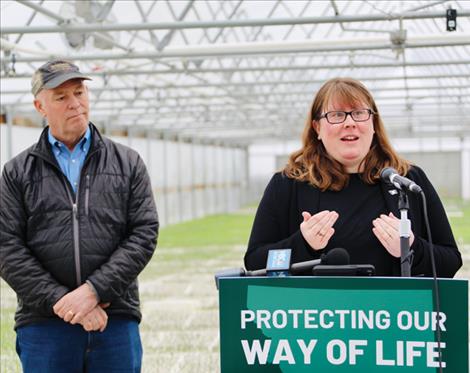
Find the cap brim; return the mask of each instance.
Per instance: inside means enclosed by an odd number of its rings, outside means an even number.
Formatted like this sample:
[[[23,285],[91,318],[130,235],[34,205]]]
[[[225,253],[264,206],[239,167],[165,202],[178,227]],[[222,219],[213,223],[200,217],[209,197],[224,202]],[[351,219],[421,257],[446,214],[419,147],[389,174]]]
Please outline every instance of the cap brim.
[[[69,80],[76,79],[88,80],[92,80],[92,79],[78,72],[73,72],[69,73],[63,74],[52,79],[46,83],[42,86],[42,89],[52,89],[57,87]]]

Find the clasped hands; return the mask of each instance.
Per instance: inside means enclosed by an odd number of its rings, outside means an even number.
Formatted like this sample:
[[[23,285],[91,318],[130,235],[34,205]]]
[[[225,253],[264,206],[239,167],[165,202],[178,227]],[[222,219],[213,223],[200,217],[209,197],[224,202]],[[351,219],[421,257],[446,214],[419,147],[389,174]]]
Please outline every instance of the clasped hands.
[[[326,247],[330,238],[332,237],[335,231],[333,227],[339,216],[337,212],[333,211],[324,210],[312,215],[308,212],[302,211],[303,221],[300,225],[301,232],[304,238],[311,247],[315,250],[320,250]],[[400,220],[391,213],[388,215],[382,214],[377,218],[372,221],[373,226],[372,230],[374,234],[380,242],[393,257],[400,257],[400,239],[399,230]],[[410,247],[414,241],[414,235],[411,231],[410,240]]]
[[[108,317],[104,309],[109,306],[109,303],[105,304],[99,304],[96,295],[86,282],[79,287],[63,296],[53,307],[54,313],[64,320],[66,322],[73,324],[81,324],[86,331],[102,331],[106,328]]]

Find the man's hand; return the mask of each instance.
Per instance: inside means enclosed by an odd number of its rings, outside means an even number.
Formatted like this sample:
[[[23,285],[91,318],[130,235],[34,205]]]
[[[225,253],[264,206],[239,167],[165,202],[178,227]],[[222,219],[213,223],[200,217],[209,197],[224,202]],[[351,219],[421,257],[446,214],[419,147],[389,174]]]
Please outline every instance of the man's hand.
[[[103,309],[102,305],[99,305],[94,308],[87,314],[83,317],[80,323],[87,332],[100,330],[100,333],[104,331],[107,325],[108,317],[106,313]]]
[[[82,319],[96,307],[98,303],[98,301],[95,294],[88,284],[84,283],[84,284],[61,298],[53,307],[54,312],[65,321],[72,324],[81,323]]]

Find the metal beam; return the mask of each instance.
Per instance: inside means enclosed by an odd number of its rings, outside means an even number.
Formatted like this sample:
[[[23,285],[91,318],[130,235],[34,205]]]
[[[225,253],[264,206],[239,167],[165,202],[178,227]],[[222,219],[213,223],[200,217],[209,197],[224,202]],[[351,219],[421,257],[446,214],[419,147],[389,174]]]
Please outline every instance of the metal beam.
[[[276,54],[332,52],[340,51],[402,49],[429,48],[470,45],[470,33],[460,33],[456,35],[436,35],[416,36],[408,39],[402,44],[398,46],[385,38],[366,38],[318,40],[308,40],[296,42],[292,41],[272,42],[260,42],[188,46],[169,46],[163,51],[158,51],[123,53],[99,53],[88,55],[66,55],[51,52],[50,58],[65,58],[77,61],[116,60],[150,59],[155,60],[170,58],[215,57]],[[44,58],[32,57],[23,57],[17,56],[16,62],[42,62]],[[11,45],[7,48],[12,49]]]
[[[229,111],[239,112],[250,108],[256,110],[269,108],[275,110],[285,107],[291,110],[297,109],[307,111],[311,99],[311,95],[304,100],[299,99],[299,97],[286,97],[279,94],[280,100],[251,100],[247,102],[232,101],[230,102],[212,102],[197,100],[191,97],[184,99],[175,100],[175,104],[164,104],[161,102],[139,101],[131,106],[123,108],[123,105],[115,100],[109,100],[110,103],[117,103],[112,105],[102,105],[98,103],[92,104],[92,111],[111,111],[118,112],[118,116],[129,115],[141,115],[142,111],[134,112],[138,110],[144,109],[144,113],[150,111],[152,115],[166,114],[162,109],[172,110],[173,113],[185,112],[185,109],[178,111],[185,105],[190,105],[199,108],[201,113],[205,112],[209,113],[214,109],[219,107]],[[468,95],[458,95],[454,94],[442,95],[431,95],[427,94],[423,95],[410,96],[409,99],[414,100],[411,105],[420,107],[430,105],[431,109],[441,102],[448,104],[454,104],[457,108],[470,104],[470,100],[462,101],[462,97],[467,99]],[[390,101],[404,101],[406,97],[392,97],[376,97],[375,100],[380,108],[390,106],[396,108],[395,110],[406,110],[405,103],[390,103]],[[23,106],[30,106],[32,110],[25,110],[22,112],[35,112],[31,103],[9,103],[3,102],[3,105],[8,106],[14,105],[18,110]],[[428,99],[433,99],[432,103],[428,101],[424,102],[420,101]],[[175,120],[179,119],[175,116]]]
[[[259,71],[302,71],[328,69],[326,70],[337,69],[358,69],[381,68],[412,67],[435,66],[439,66],[462,65],[466,66],[470,65],[470,59],[463,59],[461,60],[437,61],[425,61],[407,62],[406,64],[398,63],[357,63],[335,64],[307,65],[276,66],[258,67],[242,67],[220,68],[173,69],[159,70],[155,69],[124,70],[121,69],[98,72],[84,72],[89,76],[94,76],[98,77],[118,75],[150,75],[173,74],[193,74],[214,73],[218,74],[235,73],[245,73]],[[468,77],[470,74],[458,74],[448,75],[442,74],[440,75],[423,75],[424,78],[437,78],[442,77],[446,78],[459,77]],[[366,77],[360,80],[404,79],[402,75],[399,76],[378,78]],[[31,74],[16,74],[11,76],[2,76],[2,78],[31,78]],[[407,79],[423,79],[420,77],[406,76]],[[229,85],[234,84],[228,82],[223,84]],[[38,59],[38,61],[44,61],[44,59]],[[81,58],[77,56],[75,60]],[[18,63],[18,56],[16,60]]]
[[[217,99],[243,97],[255,98],[260,97],[281,97],[283,101],[293,95],[297,95],[292,100],[297,101],[300,96],[307,96],[307,100],[306,103],[308,103],[312,95],[313,91],[300,91],[298,92],[272,92],[248,93],[250,94],[241,93],[229,95],[210,95],[195,97],[192,95],[188,96],[184,96],[161,98],[160,101],[149,99],[143,101],[146,108],[149,104],[149,101],[153,101],[154,105],[157,106],[163,101],[169,101],[176,100],[179,104],[186,103],[190,103],[202,105],[212,105],[212,103],[207,101],[202,101],[200,100],[213,99]],[[450,94],[429,94],[411,95],[407,98],[412,99],[443,98],[445,97],[452,98],[464,97],[470,100],[470,96],[463,93],[454,93]],[[379,96],[374,99],[379,102],[383,100],[406,99],[402,96]],[[264,104],[268,104],[272,101],[263,100],[257,101],[251,99],[247,104],[257,103],[258,102]],[[117,100],[111,100],[108,102],[117,102]],[[240,102],[234,101],[233,103],[238,103]],[[469,89],[470,85],[465,88]],[[223,103],[228,105],[228,102]]]
[[[119,120],[127,121],[127,118],[140,118],[143,126],[146,118],[151,119],[155,123],[167,123],[175,128],[182,126],[191,126],[195,123],[203,122],[212,123],[216,126],[220,126],[226,117],[230,118],[226,125],[232,125],[238,121],[245,123],[256,121],[260,108],[269,109],[269,119],[274,121],[285,119],[286,114],[292,117],[303,119],[305,113],[308,109],[308,103],[293,97],[275,101],[271,101],[232,103],[203,103],[192,102],[190,109],[180,109],[188,103],[182,105],[181,101],[173,105],[165,105],[159,104],[151,105],[147,102],[140,102],[121,111],[123,105],[110,99],[103,103],[116,102],[116,105],[92,105],[93,118],[109,117],[110,113],[118,111]],[[458,118],[465,123],[467,118],[462,114],[468,110],[470,102],[455,102],[455,95],[437,96],[424,95],[416,97],[421,99],[434,97],[438,100],[433,103],[416,101],[412,103],[412,108],[408,110],[402,105],[386,103],[386,99],[377,99],[383,117],[392,120],[396,118],[431,118],[442,116],[448,117],[450,116]],[[31,103],[25,103],[20,105],[14,104],[17,114],[30,115],[34,113]],[[441,110],[439,105],[445,105]],[[397,99],[392,97],[388,101]]]
[[[157,103],[154,103],[155,110],[160,109],[163,107],[174,108],[182,107],[180,105],[191,105],[204,107],[206,106],[221,107],[225,107],[229,110],[239,111],[241,107],[247,106],[250,107],[266,107],[271,105],[276,109],[280,103],[285,103],[289,102],[294,103],[298,102],[300,98],[283,99],[281,94],[281,99],[276,101],[269,101],[261,100],[257,101],[251,100],[247,103],[241,102],[234,102],[230,103],[226,102],[219,103],[215,102],[201,102],[195,101],[190,98],[186,99],[180,99],[176,105],[168,105],[162,106]],[[152,104],[148,102],[139,102],[130,107],[122,110],[122,106],[112,105],[102,106],[104,105],[92,106],[92,110],[118,110],[122,113],[127,112],[125,111],[131,112],[136,109],[143,109],[147,110]],[[457,104],[457,99],[469,96],[462,95],[458,97],[454,94],[444,95],[441,94],[437,95],[422,95],[410,96],[408,100],[422,100],[435,99],[434,100],[450,99],[449,102]],[[380,97],[375,100],[378,104],[380,106],[382,102],[389,101],[404,101],[406,97]],[[303,102],[300,107],[307,108],[310,98],[306,98]],[[254,94],[249,97],[256,97]],[[414,104],[415,102],[410,103]]]
[[[254,115],[247,119],[227,116],[219,116],[205,119],[205,121],[200,121],[191,116],[180,117],[180,121],[176,123],[169,118],[164,118],[165,120],[161,118],[156,119],[155,116],[146,116],[145,114],[140,116],[142,120],[142,124],[135,127],[166,128],[172,128],[176,130],[193,129],[203,129],[226,130],[232,128],[245,128],[248,130],[252,128],[263,128],[268,126],[262,122],[267,117],[262,115]],[[382,113],[383,120],[386,124],[387,128],[396,128],[408,126],[411,122],[416,129],[432,124],[434,125],[438,124],[444,127],[449,127],[448,122],[453,121],[463,127],[468,127],[470,131],[470,121],[462,115],[415,115],[407,116],[403,114],[395,116],[392,114]],[[269,117],[269,127],[283,128],[298,127],[303,127],[305,116],[301,113],[287,113],[276,115],[271,114]],[[126,125],[132,125],[122,117],[116,124]],[[283,121],[287,119],[290,121],[288,125]],[[95,120],[102,117],[94,116]]]
[[[118,122],[113,123],[111,128],[115,129],[131,127],[142,130],[153,129],[160,129],[158,130],[171,129],[174,131],[193,130],[199,130],[226,131],[237,128],[249,131],[255,128],[266,128],[266,125],[260,125],[264,118],[260,116],[249,119],[220,117],[221,118],[214,118],[210,121],[198,121],[188,117],[182,117],[176,125],[174,120],[156,121],[155,117],[140,115],[141,120],[138,125],[131,123],[123,118]],[[443,116],[439,119],[435,119],[431,116],[423,117],[416,115],[411,118],[403,117],[403,119],[390,117],[385,114],[383,116],[388,131],[389,130],[411,126],[417,131],[424,129],[427,125],[439,125],[443,128],[450,127],[445,124],[449,120],[454,120],[458,123],[462,129],[466,128],[470,130],[470,122],[461,117],[447,117]],[[299,132],[303,127],[305,118],[302,112],[297,115],[290,113],[278,116],[274,115],[269,118],[269,128],[273,128],[277,130],[294,129]],[[93,122],[97,123],[108,120],[108,116],[93,115]],[[36,125],[40,128],[40,122]],[[289,121],[289,125],[285,124]]]
[[[287,90],[272,92],[255,92],[251,90],[251,93],[235,90],[228,94],[196,94],[194,93],[182,95],[167,95],[158,99],[154,97],[139,97],[136,101],[149,103],[149,101],[161,104],[166,101],[185,99],[210,99],[256,97],[268,96],[269,97],[281,96],[286,97],[293,95],[310,95],[313,93],[312,89],[304,90],[294,90]],[[431,90],[454,89],[470,89],[470,81],[469,84],[463,85],[453,85],[445,84],[441,85],[408,87],[409,90]],[[111,98],[101,98],[95,104],[107,102],[119,103],[133,101],[136,97],[113,97]],[[373,93],[382,92],[387,92],[402,91],[404,87],[375,87],[370,89]],[[26,104],[31,105],[31,102],[19,102],[18,105]],[[311,86],[313,84],[304,81],[303,84],[307,84]],[[110,94],[114,91],[112,88],[108,88]],[[172,87],[175,88],[180,88],[184,91],[186,87]],[[203,86],[199,86],[196,88],[207,88]],[[22,91],[22,93],[28,93],[28,91]]]
[[[250,81],[244,82],[233,82],[215,83],[193,84],[169,85],[144,84],[139,86],[139,90],[179,90],[204,88],[211,87],[215,88],[238,87],[266,86],[277,85],[310,85],[323,84],[326,79],[315,79],[309,80],[303,79],[301,80],[295,80],[263,81],[254,82]],[[407,80],[457,79],[470,79],[470,74],[438,74],[434,75],[407,76]],[[94,87],[90,89],[91,93],[95,93],[123,91],[135,91],[136,87],[118,87],[109,85],[105,87]],[[393,81],[395,80],[400,81],[405,78],[402,76],[388,76],[372,77],[355,77],[361,81]],[[1,90],[1,95],[14,95],[29,94],[30,90],[25,89],[21,90]],[[30,75],[22,74],[22,78],[30,78]],[[12,77],[1,77],[5,79],[17,78],[18,76]],[[91,75],[89,72],[85,75]]]
[[[5,27],[2,28],[2,34],[33,33],[88,32],[126,31],[147,30],[170,30],[204,28],[252,27],[267,26],[328,24],[382,21],[407,20],[420,19],[446,18],[446,11],[441,11],[437,12],[422,12],[387,15],[380,14],[370,15],[349,15],[293,18],[244,19],[230,20],[196,21],[137,23],[92,24],[49,26]],[[458,17],[464,17],[470,16],[470,9],[458,10]],[[34,4],[28,1],[20,0],[20,2],[34,9]],[[58,17],[52,13],[50,17]]]

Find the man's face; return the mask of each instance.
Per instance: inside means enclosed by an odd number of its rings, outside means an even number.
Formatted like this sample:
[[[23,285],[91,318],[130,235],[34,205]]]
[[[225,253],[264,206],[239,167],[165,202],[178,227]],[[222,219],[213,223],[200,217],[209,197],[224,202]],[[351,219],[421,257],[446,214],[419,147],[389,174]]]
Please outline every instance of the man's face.
[[[39,92],[34,102],[37,111],[46,118],[53,136],[59,140],[64,142],[68,145],[81,138],[86,131],[89,120],[89,101],[87,88],[82,79],[72,79],[53,89],[45,89]]]

